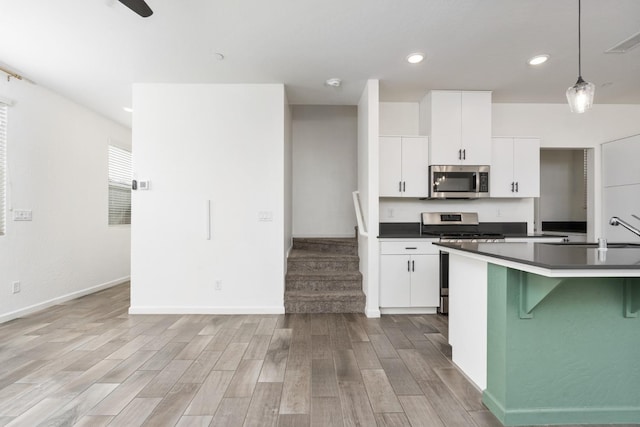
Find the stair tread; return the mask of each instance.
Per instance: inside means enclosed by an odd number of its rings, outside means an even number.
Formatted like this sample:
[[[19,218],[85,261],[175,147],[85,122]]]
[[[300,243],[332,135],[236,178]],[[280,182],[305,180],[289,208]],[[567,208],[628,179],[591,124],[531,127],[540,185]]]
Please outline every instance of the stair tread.
[[[289,259],[319,258],[334,259],[355,260],[359,259],[358,255],[343,254],[337,253],[317,251],[312,251],[304,249],[292,249],[289,254]]]
[[[341,296],[364,296],[364,292],[361,290],[339,290],[323,291],[301,290],[286,290],[285,295],[300,297],[307,296],[319,297],[324,296],[330,297]]]
[[[357,239],[353,238],[294,238],[294,242],[303,242],[326,243],[331,243],[357,246]]]
[[[292,271],[286,273],[286,278],[325,278],[329,277],[348,278],[352,277],[357,280],[363,276],[359,270],[332,271]]]

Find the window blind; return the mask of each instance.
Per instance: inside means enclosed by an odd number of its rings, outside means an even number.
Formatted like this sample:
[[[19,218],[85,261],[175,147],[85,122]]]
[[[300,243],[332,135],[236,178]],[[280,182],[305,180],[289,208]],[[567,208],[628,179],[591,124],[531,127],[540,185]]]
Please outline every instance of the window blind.
[[[123,149],[110,145],[109,148],[109,205],[108,209],[109,225],[114,225],[131,224],[131,181],[132,177],[131,168],[131,153]]]
[[[8,106],[2,102],[0,102],[0,235],[5,234],[6,218],[6,156],[7,134],[7,120]]]

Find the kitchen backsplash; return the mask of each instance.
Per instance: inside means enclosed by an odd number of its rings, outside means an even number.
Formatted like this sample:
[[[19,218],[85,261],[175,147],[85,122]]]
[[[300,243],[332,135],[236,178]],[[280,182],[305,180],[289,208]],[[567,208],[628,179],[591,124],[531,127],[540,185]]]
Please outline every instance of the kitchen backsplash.
[[[521,199],[484,199],[462,200],[427,200],[392,198],[380,198],[380,207],[379,218],[380,222],[420,222],[420,212],[478,212],[479,222],[527,222],[529,232],[533,232],[534,210],[533,198]]]

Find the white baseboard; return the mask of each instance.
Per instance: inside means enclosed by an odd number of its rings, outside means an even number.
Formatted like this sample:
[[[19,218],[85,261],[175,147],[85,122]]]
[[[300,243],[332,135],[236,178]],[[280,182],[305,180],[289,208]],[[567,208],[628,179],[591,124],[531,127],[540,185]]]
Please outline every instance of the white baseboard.
[[[323,234],[298,234],[294,236],[293,235],[293,239],[298,238],[325,238],[329,239],[334,238],[354,238],[356,233],[352,232],[351,233],[343,234],[333,234],[329,235]]]
[[[129,314],[226,314],[285,314],[284,306],[238,306],[234,307],[198,306],[131,306],[129,309]]]
[[[121,284],[130,280],[130,276],[126,276],[88,288],[67,294],[42,302],[14,311],[0,315],[0,323],[6,322],[17,318],[22,317],[58,304],[96,292],[105,289]]]
[[[410,308],[380,308],[381,315],[382,314],[437,314],[437,307],[412,307]]]
[[[379,318],[381,315],[381,313],[379,309],[367,309],[365,312],[366,317],[371,318]]]

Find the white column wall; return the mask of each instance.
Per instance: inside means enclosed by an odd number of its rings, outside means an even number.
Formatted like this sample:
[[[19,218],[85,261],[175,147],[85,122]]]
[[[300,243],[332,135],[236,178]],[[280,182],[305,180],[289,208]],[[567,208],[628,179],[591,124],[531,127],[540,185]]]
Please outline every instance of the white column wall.
[[[14,101],[8,112],[6,234],[0,237],[0,322],[22,316],[34,311],[128,280],[130,267],[130,226],[108,227],[108,146],[110,141],[124,148],[130,148],[131,138],[130,130],[58,95],[40,86],[12,79],[9,83],[3,77],[0,81],[0,97]],[[33,220],[29,222],[13,222],[12,209],[32,210]],[[21,283],[21,293],[12,294],[12,284],[15,280]]]
[[[379,244],[377,239],[379,224],[378,189],[379,149],[379,82],[375,80],[369,80],[358,103],[358,188],[363,216],[369,236],[359,236],[359,242],[360,270],[363,275],[363,289],[367,297],[366,301],[365,314],[369,317],[379,317]]]
[[[285,223],[285,148],[285,95],[283,85],[136,84],[133,91],[134,107],[134,172],[138,178],[151,181],[151,191],[136,191],[133,198],[132,243],[132,294],[131,313],[284,313]],[[211,240],[206,240],[206,200],[211,200]],[[260,216],[268,216],[270,220],[260,222]]]

